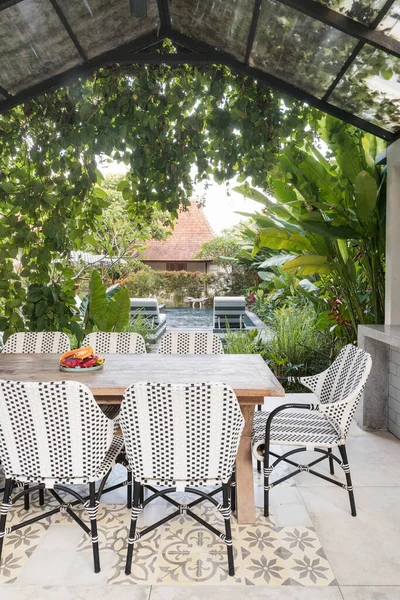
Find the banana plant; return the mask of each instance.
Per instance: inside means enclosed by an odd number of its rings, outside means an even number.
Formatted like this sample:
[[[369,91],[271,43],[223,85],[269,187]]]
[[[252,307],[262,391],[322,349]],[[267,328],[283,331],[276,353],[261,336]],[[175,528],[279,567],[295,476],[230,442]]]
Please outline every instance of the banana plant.
[[[264,193],[246,183],[233,189],[263,204],[263,212],[253,216],[254,250],[255,257],[262,249],[268,249],[274,254],[262,264],[266,269],[275,267],[278,253],[279,266],[285,273],[299,277],[311,277],[317,280],[331,302],[340,301],[342,316],[352,330],[351,334],[354,339],[358,323],[382,323],[384,318],[384,277],[386,168],[375,164],[375,158],[384,148],[384,142],[350,127],[327,115],[317,123],[315,141],[301,148],[290,142],[283,150],[278,165],[270,175],[270,188]]]
[[[100,273],[94,269],[91,274],[89,285],[89,293],[87,299],[84,320],[84,328],[87,333],[94,325],[101,331],[123,331],[129,321],[130,311],[130,299],[128,289],[119,289],[115,285],[107,291],[103,285]]]

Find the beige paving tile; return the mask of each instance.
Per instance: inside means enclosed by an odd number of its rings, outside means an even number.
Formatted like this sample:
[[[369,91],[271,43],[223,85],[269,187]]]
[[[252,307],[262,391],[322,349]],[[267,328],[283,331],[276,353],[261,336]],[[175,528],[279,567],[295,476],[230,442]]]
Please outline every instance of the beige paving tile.
[[[15,584],[0,586],[0,595],[8,600],[37,600],[38,597],[41,600],[149,600],[150,594],[150,586],[123,587],[113,588],[112,586],[104,585],[78,586],[64,586],[60,585],[52,586],[22,585]]]
[[[248,600],[343,600],[338,587],[317,588],[293,586],[275,586],[271,585],[266,588],[231,586],[226,586],[162,586],[153,586],[151,593],[151,600],[242,600],[245,598]]]
[[[399,600],[400,596],[400,587],[394,586],[372,586],[368,587],[364,586],[341,586],[340,589],[344,600]]]
[[[366,487],[354,488],[358,513],[358,517],[351,517],[347,494],[343,489],[322,487],[301,488],[301,493],[311,517],[317,534],[338,581],[339,585],[400,585],[400,555],[399,551],[400,529],[399,511],[400,501],[400,488],[380,488]]]

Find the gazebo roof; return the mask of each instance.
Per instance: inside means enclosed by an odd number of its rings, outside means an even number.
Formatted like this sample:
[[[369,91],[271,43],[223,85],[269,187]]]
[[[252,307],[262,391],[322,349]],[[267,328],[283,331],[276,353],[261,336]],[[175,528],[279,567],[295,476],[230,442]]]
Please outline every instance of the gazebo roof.
[[[4,111],[52,88],[70,83],[74,78],[87,74],[100,67],[116,63],[186,63],[190,64],[221,63],[390,141],[395,139],[400,132],[400,0],[146,0],[10,0],[0,0],[0,111]],[[177,54],[159,55],[153,47],[166,37],[179,46]]]

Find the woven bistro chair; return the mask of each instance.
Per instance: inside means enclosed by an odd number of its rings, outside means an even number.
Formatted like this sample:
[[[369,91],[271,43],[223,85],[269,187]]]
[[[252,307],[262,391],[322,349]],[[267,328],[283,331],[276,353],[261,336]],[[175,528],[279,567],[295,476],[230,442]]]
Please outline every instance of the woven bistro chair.
[[[224,354],[223,346],[219,337],[210,332],[167,332],[161,339],[158,351],[159,354]]]
[[[29,354],[38,353],[54,353],[61,354],[70,350],[70,344],[68,336],[62,332],[20,332],[11,334],[4,346],[3,351],[5,353],[25,353]]]
[[[127,354],[146,354],[146,347],[144,338],[140,334],[133,332],[94,332],[87,335],[83,341],[83,346],[91,346],[96,354],[108,353]],[[130,509],[132,505],[132,473],[126,460],[123,453],[119,458],[119,462],[127,468],[127,507]],[[106,416],[112,419],[116,419],[121,406],[112,404],[108,405],[105,404],[100,406]]]
[[[269,516],[269,491],[278,484],[299,473],[305,471],[341,487],[348,491],[352,517],[356,515],[356,508],[349,464],[345,444],[350,425],[370,372],[372,364],[371,355],[352,345],[346,345],[330,367],[320,374],[306,377],[288,377],[289,381],[303,384],[317,396],[319,404],[302,404],[292,403],[282,405],[270,412],[256,412],[254,416],[252,439],[253,456],[264,464],[264,515]],[[329,462],[330,474],[334,476],[334,461],[342,467],[346,480],[344,484],[313,469],[315,465],[327,459]],[[297,453],[312,450],[323,455],[306,465],[296,463],[288,457]],[[296,467],[293,472],[273,482],[269,482],[272,472],[281,461]],[[273,445],[295,446],[300,447],[291,450],[280,456],[270,450]],[[333,448],[338,448],[341,460],[333,454]],[[276,459],[270,465],[270,456]]]
[[[4,346],[3,351],[5,353],[43,354],[54,353],[61,354],[70,350],[70,342],[68,336],[62,332],[19,332],[11,334]],[[29,510],[29,496],[27,493],[24,498],[25,509]],[[43,505],[44,501],[43,489],[39,493],[40,504]],[[29,488],[26,485],[25,489]]]
[[[100,572],[100,565],[96,516],[103,488],[116,458],[123,445],[123,438],[114,436],[114,422],[106,417],[99,408],[90,391],[85,385],[73,381],[63,382],[17,382],[0,380],[0,453],[6,478],[4,495],[0,513],[0,561],[5,536],[15,530],[60,512],[67,512],[91,538],[95,572]],[[6,527],[7,514],[14,503],[31,492],[48,489],[60,506],[21,523]],[[90,529],[73,510],[72,506],[83,503],[90,521]],[[89,497],[85,498],[67,484],[89,484]],[[18,482],[35,485],[12,496]],[[74,502],[66,504],[59,494],[60,490],[75,498]],[[95,483],[101,479],[100,486],[96,494]]]
[[[230,514],[230,485],[240,438],[244,425],[244,421],[237,398],[230,386],[220,383],[169,384],[144,382],[132,385],[125,391],[120,414],[120,423],[125,441],[127,458],[134,474],[134,492],[125,573],[130,574],[134,544],[147,533],[180,514],[186,514],[220,537],[227,544],[229,575],[234,575],[234,566]],[[176,507],[176,511],[141,531],[135,531],[139,512],[160,495]],[[207,498],[224,516],[225,533],[220,532],[193,512],[191,508]],[[177,490],[195,494],[199,497],[188,504],[180,504],[167,495]],[[222,484],[223,503],[218,503],[214,496],[222,487],[208,494],[198,487]],[[140,498],[143,486],[153,493],[141,503]],[[159,491],[153,486],[169,486]]]
[[[85,346],[91,346],[95,354],[109,353],[126,354],[146,354],[146,347],[144,338],[140,334],[133,332],[94,332],[85,336],[82,345]]]

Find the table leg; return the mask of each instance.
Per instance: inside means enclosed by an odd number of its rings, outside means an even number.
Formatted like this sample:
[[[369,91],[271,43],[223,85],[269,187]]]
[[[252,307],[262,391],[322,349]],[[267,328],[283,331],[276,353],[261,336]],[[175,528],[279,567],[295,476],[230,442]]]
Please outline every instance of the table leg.
[[[254,481],[252,460],[251,447],[251,437],[253,422],[253,418],[255,406],[253,405],[241,405],[241,409],[245,420],[245,425],[240,442],[237,456],[236,465],[237,515],[238,523],[243,524],[255,524],[255,510]]]

